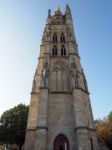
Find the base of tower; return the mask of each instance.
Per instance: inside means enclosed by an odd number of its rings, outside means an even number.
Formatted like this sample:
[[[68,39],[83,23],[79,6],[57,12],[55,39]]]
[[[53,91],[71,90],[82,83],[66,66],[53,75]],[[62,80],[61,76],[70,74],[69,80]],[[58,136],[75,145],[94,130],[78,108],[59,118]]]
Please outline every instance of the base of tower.
[[[34,150],[35,140],[35,129],[27,129],[26,131],[26,135],[24,147],[24,150]]]

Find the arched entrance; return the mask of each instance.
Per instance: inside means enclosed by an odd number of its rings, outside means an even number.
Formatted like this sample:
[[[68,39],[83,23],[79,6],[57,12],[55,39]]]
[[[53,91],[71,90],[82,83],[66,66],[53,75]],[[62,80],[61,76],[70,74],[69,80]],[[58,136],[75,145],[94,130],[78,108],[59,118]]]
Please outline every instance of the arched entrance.
[[[65,135],[61,134],[60,134],[55,138],[54,145],[54,149],[52,150],[69,150],[69,145],[68,140]]]

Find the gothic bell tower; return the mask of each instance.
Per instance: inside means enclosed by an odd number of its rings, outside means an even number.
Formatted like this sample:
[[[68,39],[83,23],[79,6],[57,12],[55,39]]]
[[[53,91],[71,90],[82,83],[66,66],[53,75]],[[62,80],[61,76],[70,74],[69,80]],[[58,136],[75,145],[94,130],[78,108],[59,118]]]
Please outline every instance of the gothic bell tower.
[[[78,48],[74,32],[72,17],[70,9],[67,4],[65,12],[63,15],[59,7],[55,11],[54,15],[51,14],[51,10],[48,11],[48,16],[40,47],[40,54],[39,58],[38,63],[34,77],[31,98],[26,135],[24,150],[98,150],[98,145],[97,140],[91,107],[88,88],[87,83],[82,67],[80,63],[80,57],[78,52]]]

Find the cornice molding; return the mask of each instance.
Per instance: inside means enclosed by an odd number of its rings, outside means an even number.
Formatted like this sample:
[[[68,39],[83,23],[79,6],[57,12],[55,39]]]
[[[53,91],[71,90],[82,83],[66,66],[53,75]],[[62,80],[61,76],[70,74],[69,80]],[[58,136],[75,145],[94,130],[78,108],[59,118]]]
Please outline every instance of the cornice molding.
[[[74,130],[74,131],[86,129],[87,130],[96,131],[96,129],[90,128],[87,126],[78,126],[80,127],[76,127]]]

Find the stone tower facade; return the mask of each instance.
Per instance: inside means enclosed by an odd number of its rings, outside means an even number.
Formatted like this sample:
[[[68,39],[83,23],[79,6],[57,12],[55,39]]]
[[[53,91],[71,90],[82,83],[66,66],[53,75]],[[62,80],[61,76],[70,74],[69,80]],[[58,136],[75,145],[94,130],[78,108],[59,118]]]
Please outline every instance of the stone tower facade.
[[[73,27],[73,23],[70,9],[68,5],[66,7],[65,14],[63,15],[59,7],[55,11],[55,13],[52,17],[50,9],[48,12],[48,16],[40,47],[40,54],[37,68],[34,76],[29,113],[28,120],[24,149],[27,150],[98,150],[98,145],[97,140],[91,107],[88,90],[87,83],[82,67],[81,67],[79,54]]]

